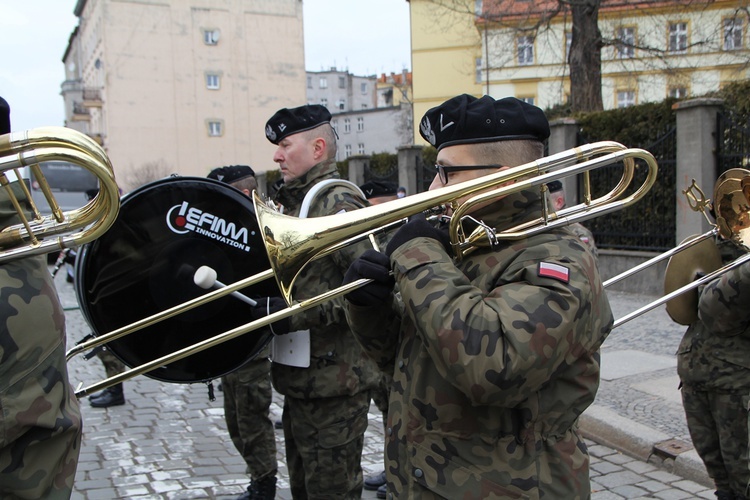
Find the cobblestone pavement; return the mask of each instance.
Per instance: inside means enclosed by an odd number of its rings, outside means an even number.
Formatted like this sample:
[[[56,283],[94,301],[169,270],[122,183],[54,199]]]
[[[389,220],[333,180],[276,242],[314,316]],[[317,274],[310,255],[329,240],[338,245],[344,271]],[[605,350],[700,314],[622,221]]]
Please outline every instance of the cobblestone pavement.
[[[126,405],[104,409],[91,408],[83,399],[84,434],[73,499],[232,499],[244,491],[248,481],[244,464],[229,439],[223,417],[222,392],[215,391],[216,400],[209,401],[207,386],[200,384],[168,384],[140,376],[124,383]],[[714,497],[705,477],[676,473],[676,460],[668,455],[641,450],[630,442],[641,442],[648,451],[655,431],[658,438],[666,436],[689,442],[681,406],[672,396],[662,397],[638,390],[639,384],[655,385],[652,381],[676,377],[674,366],[628,374],[616,374],[603,381],[596,404],[586,411],[596,416],[583,423],[591,456],[592,499],[649,498],[673,499]],[[647,320],[636,320],[613,332],[602,350],[603,362],[613,358],[612,366],[616,368],[619,354],[637,352],[664,360],[672,359],[682,332],[659,314],[649,313]],[[362,464],[365,476],[381,472],[383,437],[381,416],[373,405],[366,435]],[[55,279],[66,313],[69,347],[90,331],[78,309],[74,291],[61,272]],[[80,355],[69,362],[71,382],[74,386],[91,384],[103,378],[104,370],[97,358],[86,362]],[[279,477],[277,499],[291,499],[283,452],[283,433],[277,430]],[[615,292],[611,297],[617,318],[647,299]],[[606,427],[597,430],[604,420],[626,432],[623,446],[607,444],[612,430]],[[271,410],[273,419],[281,417],[281,397],[275,394]],[[375,492],[364,491],[362,498],[375,498]],[[614,417],[626,420],[630,425],[620,425]],[[659,367],[658,363],[648,363],[650,368]]]

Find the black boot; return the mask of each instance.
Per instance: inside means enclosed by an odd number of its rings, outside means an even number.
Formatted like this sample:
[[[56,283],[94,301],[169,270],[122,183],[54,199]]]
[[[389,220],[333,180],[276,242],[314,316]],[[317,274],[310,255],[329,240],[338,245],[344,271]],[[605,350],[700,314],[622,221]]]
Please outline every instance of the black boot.
[[[105,408],[113,406],[125,405],[122,382],[102,391],[98,397],[93,396],[89,399],[91,407],[100,408]]]
[[[731,491],[717,490],[715,493],[717,500],[735,500],[736,497],[734,495]]]
[[[268,476],[257,481],[251,479],[251,484],[248,486],[247,491],[238,497],[237,500],[274,500],[276,491],[276,482],[277,480],[275,476]]]

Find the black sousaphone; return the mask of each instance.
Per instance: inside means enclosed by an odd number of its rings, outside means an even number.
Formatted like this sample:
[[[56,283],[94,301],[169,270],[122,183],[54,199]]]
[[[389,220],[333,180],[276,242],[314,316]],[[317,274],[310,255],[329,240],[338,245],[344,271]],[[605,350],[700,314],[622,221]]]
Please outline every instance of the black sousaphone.
[[[193,275],[203,265],[216,270],[218,281],[228,284],[269,269],[267,254],[261,238],[252,201],[241,192],[225,184],[207,178],[191,177],[169,177],[143,186],[123,197],[119,214],[113,226],[100,238],[82,247],[76,263],[76,293],[84,316],[98,337],[206,293],[193,282]],[[232,296],[226,296],[108,343],[107,347],[130,368],[169,354],[251,321],[250,305]],[[272,335],[268,329],[261,328],[146,373],[149,377],[163,381],[181,383],[208,381],[230,372],[256,356],[268,343]],[[271,279],[241,290],[244,295],[253,298],[280,295],[275,280]]]

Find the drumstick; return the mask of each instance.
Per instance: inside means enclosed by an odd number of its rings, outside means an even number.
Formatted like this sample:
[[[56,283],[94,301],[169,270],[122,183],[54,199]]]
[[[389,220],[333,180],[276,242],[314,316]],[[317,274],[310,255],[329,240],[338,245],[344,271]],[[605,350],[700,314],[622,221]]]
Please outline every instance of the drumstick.
[[[194,283],[198,286],[204,289],[217,288],[225,287],[226,285],[216,279],[217,277],[217,272],[212,268],[208,266],[202,266],[194,273]],[[256,306],[258,302],[238,292],[232,292],[231,295],[247,303],[252,306]]]

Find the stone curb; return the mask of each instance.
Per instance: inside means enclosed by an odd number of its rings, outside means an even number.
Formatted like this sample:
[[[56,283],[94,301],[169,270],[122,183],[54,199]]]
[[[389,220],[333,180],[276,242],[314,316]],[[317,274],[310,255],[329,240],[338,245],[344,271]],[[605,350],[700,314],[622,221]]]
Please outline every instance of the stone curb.
[[[579,419],[579,430],[583,436],[596,442],[615,449],[625,454],[644,461],[649,461],[653,453],[656,444],[671,440],[671,436],[623,417],[610,409],[593,405],[584,412]],[[702,461],[695,450],[691,449],[675,456],[671,472],[686,479],[696,482],[710,488],[713,487],[713,482],[708,475]]]

